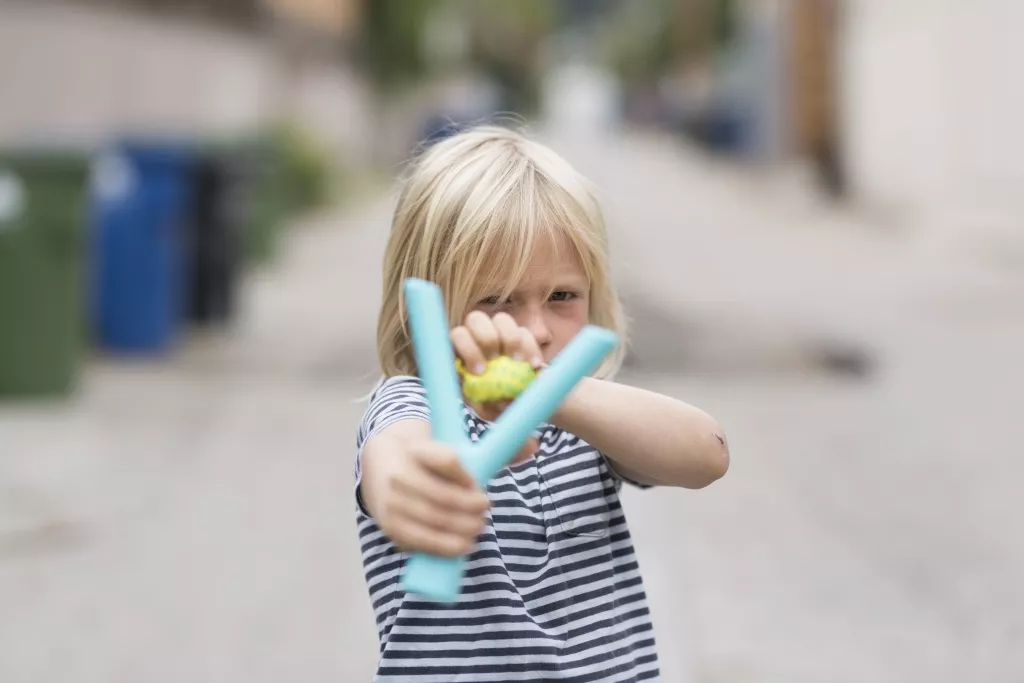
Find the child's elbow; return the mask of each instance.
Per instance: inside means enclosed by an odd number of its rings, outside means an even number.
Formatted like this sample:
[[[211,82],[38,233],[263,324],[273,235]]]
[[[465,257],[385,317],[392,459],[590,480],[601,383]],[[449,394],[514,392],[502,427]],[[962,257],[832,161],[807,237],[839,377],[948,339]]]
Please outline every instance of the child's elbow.
[[[694,488],[703,488],[715,482],[724,477],[730,467],[730,454],[728,442],[722,427],[715,422],[704,439],[701,450],[703,454],[699,477]]]

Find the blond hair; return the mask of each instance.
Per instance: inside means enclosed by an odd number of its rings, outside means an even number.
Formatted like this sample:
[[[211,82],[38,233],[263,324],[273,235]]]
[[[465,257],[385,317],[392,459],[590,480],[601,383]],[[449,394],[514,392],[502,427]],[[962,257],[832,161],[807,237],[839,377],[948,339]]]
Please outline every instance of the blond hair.
[[[561,236],[572,246],[590,282],[589,322],[613,330],[622,342],[595,373],[609,378],[619,367],[625,354],[625,322],[621,304],[611,280],[606,230],[602,213],[590,184],[568,162],[547,147],[509,129],[483,125],[460,133],[430,147],[411,167],[396,207],[384,262],[382,303],[377,326],[378,357],[385,376],[417,374],[403,298],[403,282],[412,276],[439,284],[443,293],[451,327],[460,323],[476,303],[484,282],[507,282],[503,297],[511,294],[527,267],[538,237]]]

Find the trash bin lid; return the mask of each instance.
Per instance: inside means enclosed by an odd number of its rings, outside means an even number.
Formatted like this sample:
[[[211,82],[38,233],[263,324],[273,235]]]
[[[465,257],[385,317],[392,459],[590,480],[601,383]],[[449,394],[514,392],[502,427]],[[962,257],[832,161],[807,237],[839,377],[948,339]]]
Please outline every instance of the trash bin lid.
[[[0,170],[15,171],[26,183],[43,182],[49,184],[55,182],[79,182],[83,174],[87,173],[94,153],[92,148],[77,144],[61,145],[56,143],[0,149]]]
[[[169,139],[138,139],[130,138],[121,140],[114,146],[117,152],[124,155],[137,165],[141,167],[189,167],[194,163],[198,155],[198,151],[194,143]]]

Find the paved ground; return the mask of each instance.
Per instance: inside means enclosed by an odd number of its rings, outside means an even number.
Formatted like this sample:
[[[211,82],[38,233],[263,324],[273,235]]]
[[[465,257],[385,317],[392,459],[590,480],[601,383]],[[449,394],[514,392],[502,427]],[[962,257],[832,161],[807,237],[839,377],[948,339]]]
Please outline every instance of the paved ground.
[[[1004,682],[1024,679],[1024,509],[1019,486],[1023,366],[1016,362],[1024,342],[1024,270],[1011,259],[938,251],[906,226],[833,212],[768,183],[647,137],[553,139],[553,143],[592,176],[606,196],[620,281],[636,318],[636,354],[625,378],[697,402],[725,422],[734,449],[733,468],[725,480],[702,492],[631,492],[626,502],[652,601],[667,682]],[[353,430],[373,375],[373,322],[390,200],[382,199],[305,224],[294,232],[280,264],[249,283],[243,316],[231,334],[196,336],[170,361],[131,364],[96,358],[76,399],[66,406],[0,407],[0,680],[9,683],[48,681],[369,681],[377,648],[355,548],[350,491]],[[868,375],[826,373],[819,357],[837,341],[867,350],[874,362]]]

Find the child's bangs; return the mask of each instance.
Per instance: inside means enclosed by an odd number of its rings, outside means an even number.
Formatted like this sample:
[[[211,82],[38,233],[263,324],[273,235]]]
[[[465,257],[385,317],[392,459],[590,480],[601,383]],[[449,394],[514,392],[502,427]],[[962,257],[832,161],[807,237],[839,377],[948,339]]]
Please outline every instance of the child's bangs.
[[[525,274],[536,246],[546,239],[556,251],[567,243],[590,279],[595,256],[589,215],[572,196],[532,170],[506,194],[480,225],[460,225],[456,227],[456,238],[448,256],[455,287],[464,306],[462,313],[469,310],[480,298],[494,296],[505,298],[511,295]]]

